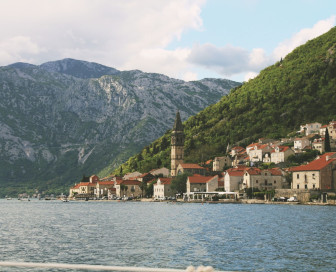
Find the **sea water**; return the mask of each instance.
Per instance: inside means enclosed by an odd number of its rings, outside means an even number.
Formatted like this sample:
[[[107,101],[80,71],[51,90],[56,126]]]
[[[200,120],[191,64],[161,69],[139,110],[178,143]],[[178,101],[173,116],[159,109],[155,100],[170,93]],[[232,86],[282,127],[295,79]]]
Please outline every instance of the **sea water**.
[[[185,269],[189,266],[211,266],[218,270],[251,271],[333,271],[336,267],[336,206],[274,205],[218,204],[201,204],[153,202],[77,201],[69,202],[36,200],[25,202],[14,200],[0,200],[0,261],[59,263],[170,268]],[[56,269],[16,268],[0,267],[0,271],[61,271]]]

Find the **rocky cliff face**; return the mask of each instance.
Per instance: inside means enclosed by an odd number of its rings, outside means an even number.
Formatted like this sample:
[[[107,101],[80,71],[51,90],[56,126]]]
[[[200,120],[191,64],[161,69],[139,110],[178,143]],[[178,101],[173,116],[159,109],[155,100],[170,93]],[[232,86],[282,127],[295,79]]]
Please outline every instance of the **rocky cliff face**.
[[[8,186],[18,183],[43,189],[50,188],[58,188],[63,184],[68,185],[80,179],[83,174],[98,173],[102,168],[110,169],[123,160],[160,136],[173,125],[175,114],[179,109],[183,120],[216,101],[239,83],[223,79],[205,79],[200,81],[186,82],[170,78],[160,74],[151,74],[138,71],[119,71],[102,65],[69,59],[51,62],[37,66],[21,63],[0,68],[0,184]]]

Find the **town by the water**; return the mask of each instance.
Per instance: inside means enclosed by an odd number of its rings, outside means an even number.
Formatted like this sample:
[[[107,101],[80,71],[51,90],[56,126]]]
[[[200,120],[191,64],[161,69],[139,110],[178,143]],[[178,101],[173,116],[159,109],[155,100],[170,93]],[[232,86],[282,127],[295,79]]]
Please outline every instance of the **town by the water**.
[[[262,138],[257,142],[249,144],[246,148],[239,146],[228,146],[226,156],[217,157],[202,164],[197,164],[184,162],[184,138],[183,127],[179,112],[177,112],[171,136],[171,169],[166,168],[154,169],[146,173],[134,172],[120,176],[112,175],[101,179],[95,175],[85,177],[77,184],[70,188],[69,199],[76,200],[115,200],[170,201],[225,203],[293,203],[335,205],[336,153],[330,150],[336,150],[336,121],[332,121],[328,124],[314,123],[301,125],[296,137],[290,137],[279,140]],[[309,162],[304,162],[298,166],[283,168],[278,166],[292,158],[306,154],[318,154]],[[178,190],[178,182],[173,185],[176,178],[184,174],[186,180],[181,179],[185,190]]]
[[[227,147],[225,156],[217,157],[204,163],[188,163],[184,161],[184,132],[179,112],[177,112],[171,136],[171,169],[166,168],[154,169],[146,173],[135,172],[126,174],[122,176],[112,175],[101,179],[96,175],[84,176],[79,183],[70,188],[68,197],[63,195],[59,197],[64,201],[75,200],[160,201],[171,201],[221,203],[261,203],[335,205],[336,171],[336,152],[330,152],[336,149],[336,121],[332,121],[328,124],[312,123],[301,125],[300,130],[296,132],[296,137],[290,137],[279,140],[262,138],[244,147],[237,145]],[[310,162],[304,160],[301,165],[290,167],[280,167],[285,162],[306,159],[313,156]],[[22,200],[30,198],[24,194],[18,197]],[[47,196],[46,201],[54,198]]]

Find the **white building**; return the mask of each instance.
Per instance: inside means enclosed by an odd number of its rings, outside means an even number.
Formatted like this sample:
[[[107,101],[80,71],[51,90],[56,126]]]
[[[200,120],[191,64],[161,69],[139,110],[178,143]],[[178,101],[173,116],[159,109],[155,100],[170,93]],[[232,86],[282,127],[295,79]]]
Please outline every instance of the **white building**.
[[[231,192],[239,190],[240,187],[243,182],[244,173],[246,168],[244,167],[241,167],[237,168],[231,168],[226,171],[224,177],[224,183],[225,191],[227,192]]]
[[[174,192],[171,189],[171,182],[172,178],[158,178],[157,182],[153,184],[153,195],[154,199],[164,199],[167,197],[168,197],[174,196]]]
[[[271,153],[271,162],[275,163],[276,164],[283,162],[285,162],[290,155],[294,155],[295,154],[293,150],[288,146],[276,146],[272,152]]]
[[[304,137],[302,138],[295,138],[294,143],[294,151],[296,152],[300,152],[304,149],[310,147],[310,142],[308,138]]]

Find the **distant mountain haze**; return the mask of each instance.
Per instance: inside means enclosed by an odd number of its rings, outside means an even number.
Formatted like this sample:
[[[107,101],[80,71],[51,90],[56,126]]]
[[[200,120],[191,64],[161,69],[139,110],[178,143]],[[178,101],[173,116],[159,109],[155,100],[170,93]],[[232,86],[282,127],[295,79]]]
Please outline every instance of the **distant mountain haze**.
[[[189,82],[170,78],[162,74],[146,73],[137,70],[129,71],[121,71],[95,63],[70,59],[65,59],[60,61],[48,62],[38,66],[24,63],[17,63],[0,68],[0,194],[13,194],[29,189],[34,189],[57,192],[68,192],[68,186],[80,180],[84,174],[89,175],[94,174],[107,175],[120,163],[160,136],[173,125],[176,111],[180,111],[183,120],[216,102],[232,88],[241,84],[223,79],[206,79]]]

